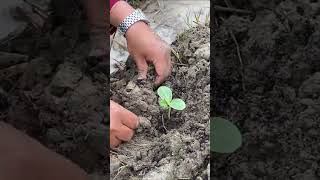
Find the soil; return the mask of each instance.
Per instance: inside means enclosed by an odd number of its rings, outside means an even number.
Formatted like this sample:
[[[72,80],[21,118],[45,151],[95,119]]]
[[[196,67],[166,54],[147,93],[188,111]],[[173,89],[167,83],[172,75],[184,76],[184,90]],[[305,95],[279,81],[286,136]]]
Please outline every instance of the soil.
[[[214,31],[212,35],[212,43],[213,47],[211,63],[212,67],[211,72],[212,91],[211,108],[212,115],[225,117],[237,124],[243,135],[243,146],[234,153],[227,155],[212,153],[211,158],[211,177],[215,180],[235,179],[240,180],[272,179],[277,180],[314,180],[320,178],[319,162],[320,152],[320,130],[320,3],[316,0],[259,1],[243,0],[237,1],[231,0],[231,4],[236,8],[252,11],[254,15],[226,13],[219,11],[215,11]],[[232,37],[233,32],[239,46],[242,63],[237,52],[236,44]],[[221,6],[226,6],[223,0],[215,2]]]
[[[210,31],[208,27],[199,26],[183,33],[173,45],[175,51],[179,53],[181,57],[179,62],[177,58],[172,55],[173,66],[173,70],[172,74],[167,81],[163,84],[173,89],[173,98],[181,98],[186,102],[187,108],[180,112],[173,110],[169,120],[166,112],[159,105],[156,89],[153,84],[154,76],[154,69],[150,67],[148,80],[141,82],[136,79],[137,73],[131,59],[127,60],[127,65],[125,69],[114,74],[111,79],[111,99],[119,103],[129,110],[140,116],[141,125],[136,132],[133,140],[120,146],[111,152],[111,177],[114,179],[148,179],[168,180],[181,178],[192,179],[197,178],[208,179],[207,169],[209,162],[209,104],[210,82],[209,77],[210,69],[209,65],[210,45]]]
[[[53,8],[63,9],[67,7],[68,11],[54,11],[53,17],[47,23],[53,25],[45,31],[41,31],[30,26],[21,34],[7,42],[1,43],[0,51],[10,53],[21,54],[17,56],[13,55],[4,56],[8,62],[14,62],[17,58],[26,57],[24,61],[19,61],[14,65],[0,69],[0,108],[1,120],[13,125],[39,141],[47,147],[63,155],[77,164],[95,177],[102,179],[107,179],[109,163],[106,158],[107,136],[108,123],[106,117],[107,104],[106,95],[106,85],[108,75],[90,69],[87,59],[90,48],[87,23],[83,17],[82,10],[74,4],[69,4],[62,1],[55,1]]]

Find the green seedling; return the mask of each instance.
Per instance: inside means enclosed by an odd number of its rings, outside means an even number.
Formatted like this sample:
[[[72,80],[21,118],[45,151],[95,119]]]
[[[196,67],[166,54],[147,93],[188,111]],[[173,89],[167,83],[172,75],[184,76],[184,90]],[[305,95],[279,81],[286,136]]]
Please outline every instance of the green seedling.
[[[202,9],[200,9],[200,10],[197,14],[195,11],[194,16],[195,20],[193,21],[196,25],[200,25],[201,21],[200,23],[200,18],[202,14]]]
[[[180,110],[180,111],[186,108],[186,106],[185,102],[181,99],[172,99],[172,90],[168,87],[164,86],[160,86],[157,91],[158,94],[160,98],[159,99],[159,105],[163,108],[168,110],[168,117],[170,120],[171,108],[172,108],[176,110]]]

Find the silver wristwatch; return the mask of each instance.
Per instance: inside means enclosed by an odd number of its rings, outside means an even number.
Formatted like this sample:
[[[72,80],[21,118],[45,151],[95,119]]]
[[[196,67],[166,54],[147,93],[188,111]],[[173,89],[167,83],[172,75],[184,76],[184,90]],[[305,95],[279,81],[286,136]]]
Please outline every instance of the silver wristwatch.
[[[136,9],[133,13],[128,16],[122,21],[118,27],[118,29],[122,35],[126,35],[125,34],[130,27],[135,23],[139,21],[142,21],[149,25],[149,21],[142,11],[140,9]]]

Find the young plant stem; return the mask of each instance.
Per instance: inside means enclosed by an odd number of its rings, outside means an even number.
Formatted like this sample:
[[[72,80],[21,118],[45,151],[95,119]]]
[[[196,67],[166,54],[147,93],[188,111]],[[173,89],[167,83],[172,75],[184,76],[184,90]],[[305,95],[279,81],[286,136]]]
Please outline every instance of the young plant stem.
[[[168,117],[170,121],[171,113],[171,107],[169,107],[168,113]]]
[[[165,130],[167,134],[168,131],[165,126],[163,113],[162,115],[162,121],[163,127]]]

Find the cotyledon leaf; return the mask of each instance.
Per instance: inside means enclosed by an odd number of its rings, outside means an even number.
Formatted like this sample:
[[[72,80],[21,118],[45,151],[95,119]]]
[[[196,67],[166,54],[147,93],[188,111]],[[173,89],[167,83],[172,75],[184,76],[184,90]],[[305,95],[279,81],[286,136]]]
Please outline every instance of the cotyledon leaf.
[[[186,108],[186,106],[185,102],[181,99],[173,99],[169,104],[170,107],[177,110],[182,110]]]
[[[164,86],[160,86],[157,91],[157,92],[161,99],[163,99],[167,101],[167,103],[171,103],[170,102],[172,99],[172,90],[168,87]]]
[[[167,102],[163,99],[160,98],[159,101],[159,105],[165,109],[167,109],[169,106]]]

